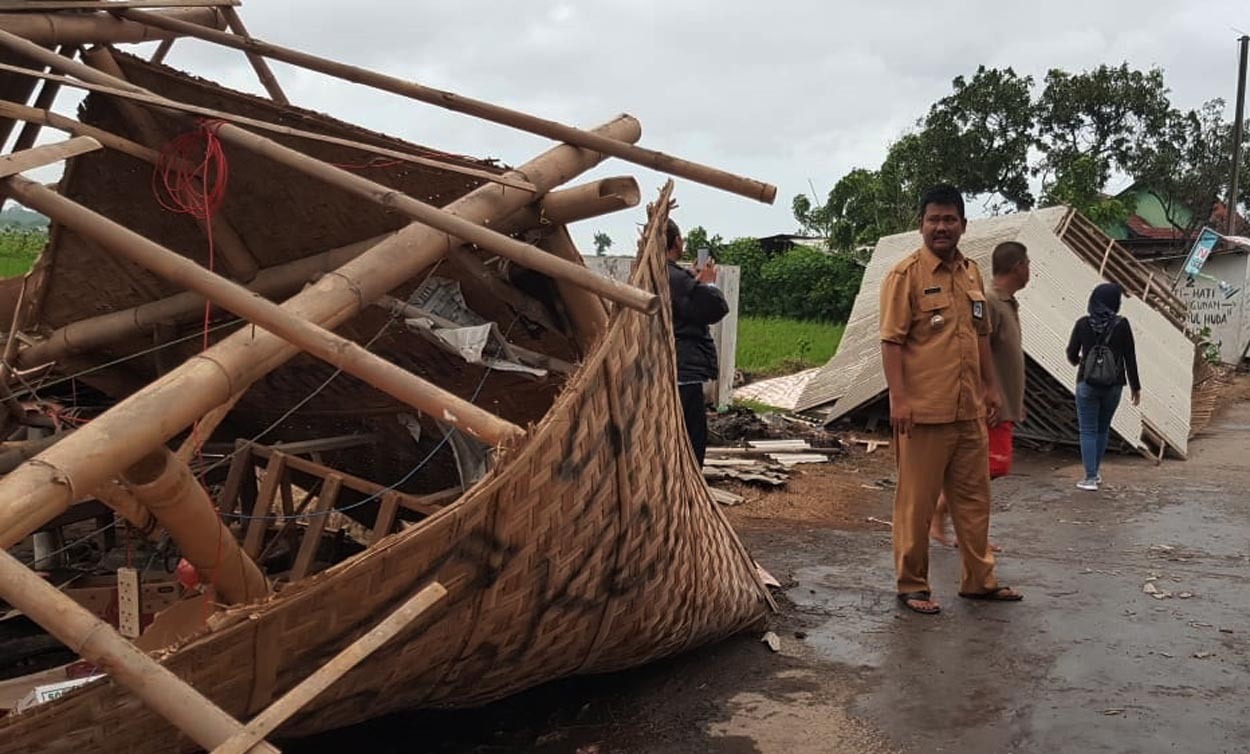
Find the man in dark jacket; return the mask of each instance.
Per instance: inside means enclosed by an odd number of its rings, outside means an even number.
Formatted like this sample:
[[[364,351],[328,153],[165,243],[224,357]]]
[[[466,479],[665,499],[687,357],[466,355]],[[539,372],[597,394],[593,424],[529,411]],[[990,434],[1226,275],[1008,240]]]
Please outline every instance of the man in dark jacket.
[[[728,304],[714,282],[716,275],[715,262],[709,258],[702,267],[693,272],[678,265],[684,250],[684,240],[676,223],[669,219],[666,230],[667,252],[677,359],[678,389],[688,435],[697,460],[702,466],[707,444],[707,420],[702,383],[718,377],[718,362],[716,348],[710,332],[710,325],[717,323],[728,313]]]

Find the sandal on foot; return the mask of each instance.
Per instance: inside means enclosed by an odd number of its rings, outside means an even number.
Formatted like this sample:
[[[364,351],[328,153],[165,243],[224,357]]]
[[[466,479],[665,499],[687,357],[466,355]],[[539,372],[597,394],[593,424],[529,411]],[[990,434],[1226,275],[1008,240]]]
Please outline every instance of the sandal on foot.
[[[1006,586],[1001,586],[987,592],[971,593],[959,592],[961,598],[977,600],[1011,602],[1023,600],[1023,595]]]
[[[902,593],[898,594],[898,599],[904,606],[913,611],[922,614],[930,615],[940,613],[941,606],[931,602],[931,593],[926,591],[918,591],[916,592]],[[931,603],[931,607],[921,607],[915,603],[926,602]]]

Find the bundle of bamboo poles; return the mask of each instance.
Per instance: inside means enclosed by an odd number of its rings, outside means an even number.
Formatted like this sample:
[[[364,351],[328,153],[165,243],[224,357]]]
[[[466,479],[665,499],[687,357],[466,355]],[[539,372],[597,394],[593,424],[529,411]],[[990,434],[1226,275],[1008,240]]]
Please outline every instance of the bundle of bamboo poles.
[[[0,100],[0,124],[28,123],[8,171],[0,171],[0,190],[113,253],[187,290],[140,306],[68,324],[4,361],[23,368],[51,362],[141,334],[155,323],[191,319],[209,301],[264,329],[255,334],[231,335],[169,372],[0,479],[0,544],[10,547],[87,495],[113,499],[131,517],[154,516],[198,566],[223,576],[214,580],[226,601],[248,601],[266,594],[264,575],[238,546],[220,548],[225,532],[204,490],[192,481],[184,457],[173,456],[164,446],[194,423],[218,419],[248,387],[302,351],[316,356],[426,414],[498,448],[523,443],[527,431],[335,335],[334,329],[444,257],[470,267],[479,263],[462,248],[467,243],[554,279],[583,345],[600,335],[613,305],[655,314],[659,298],[587,271],[565,227],[569,222],[638,204],[639,190],[631,178],[608,179],[566,189],[559,188],[609,155],[769,203],[776,187],[638,146],[641,126],[627,115],[588,131],[250,38],[230,2],[38,2],[18,13],[0,13],[0,46],[49,72],[5,64],[2,74],[46,81],[33,106]],[[562,144],[501,177],[370,145],[354,145],[392,158],[467,172],[489,183],[444,207],[435,207],[278,143],[262,131],[321,140],[325,138],[182,103],[145,90],[122,77],[106,46],[74,59],[78,46],[161,40],[160,58],[179,37],[193,37],[243,51],[275,103],[288,102],[266,62],[267,57],[554,139]],[[227,144],[402,215],[410,223],[396,232],[263,269],[225,220],[210,221],[223,246],[228,276],[213,272],[19,173],[70,156],[83,147],[116,150],[153,164],[157,159],[153,112],[166,117],[208,116],[220,121],[215,132]],[[0,554],[0,596],[126,686],[204,748],[237,751],[265,751],[264,735],[299,706],[262,716],[245,728],[6,554]],[[140,142],[50,112],[59,86],[84,87],[127,108],[141,135]],[[386,623],[390,636],[439,599],[441,588],[435,583]],[[58,146],[29,148],[42,125],[65,131],[75,138]],[[513,238],[511,234],[544,225],[541,248]],[[331,682],[358,658],[346,658],[309,684]]]

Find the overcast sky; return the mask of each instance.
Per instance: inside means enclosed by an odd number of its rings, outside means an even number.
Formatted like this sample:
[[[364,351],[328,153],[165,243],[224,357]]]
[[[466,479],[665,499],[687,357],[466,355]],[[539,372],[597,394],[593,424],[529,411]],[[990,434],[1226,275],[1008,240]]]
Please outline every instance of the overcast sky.
[[[592,126],[627,111],[643,122],[643,145],[778,185],[778,200],[771,206],[678,179],[676,191],[681,207],[675,216],[684,227],[701,225],[728,238],[795,231],[790,199],[813,185],[821,198],[848,169],[878,166],[889,144],[949,90],[953,76],[973,73],[978,65],[1007,66],[1039,78],[1051,67],[1079,70],[1103,63],[1164,67],[1174,104],[1189,107],[1216,96],[1235,100],[1237,28],[1250,30],[1250,4],[1242,0],[1212,0],[1201,4],[1168,0],[1054,0],[1044,3],[879,0],[873,3],[716,0],[451,1],[389,0],[245,0],[240,13],[254,36],[579,126]],[[431,147],[520,163],[548,146],[549,141],[406,99],[276,63],[276,74],[293,102]],[[166,62],[233,87],[261,92],[241,54],[193,40],[179,40]],[[581,224],[574,233],[585,253],[596,229],[610,233],[616,253],[633,250],[642,208]],[[613,158],[590,175],[634,174],[650,199],[665,177]]]

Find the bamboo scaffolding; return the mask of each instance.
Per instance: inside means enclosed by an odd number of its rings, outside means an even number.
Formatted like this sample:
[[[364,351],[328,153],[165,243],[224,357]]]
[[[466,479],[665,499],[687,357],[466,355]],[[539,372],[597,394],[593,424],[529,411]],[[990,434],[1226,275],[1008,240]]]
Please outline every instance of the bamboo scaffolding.
[[[493,446],[508,444],[524,435],[524,430],[394,365],[351,341],[290,313],[279,306],[118,224],[29,180],[16,176],[3,181],[4,190],[27,206],[41,212],[86,238],[174,283],[194,290],[220,306],[262,327],[414,408],[440,418],[448,424]]]
[[[243,38],[144,11],[126,10],[121,14],[132,20],[237,49],[247,51],[348,81],[369,86],[493,122],[616,157],[636,164],[770,204],[775,200],[776,186],[645,148],[605,138],[583,130],[518,111],[295,50],[267,43],[255,38]]]
[[[33,78],[59,82],[64,86],[106,94],[121,99],[166,109],[176,113],[200,115],[206,118],[238,124],[274,133],[356,149],[371,154],[449,172],[454,172],[483,180],[533,192],[535,187],[521,176],[499,174],[466,166],[450,161],[424,157],[344,138],[329,136],[222,111],[161,98],[136,87],[130,89],[78,80],[64,75],[51,74],[28,68],[7,64],[0,64],[0,71],[14,73]]]
[[[176,38],[183,34],[161,29],[146,23],[138,23],[107,13],[83,14],[27,13],[0,13],[0,29],[41,45],[64,44],[110,44],[135,43]],[[158,12],[153,15],[188,23],[196,28],[209,27],[219,29],[225,28],[225,18],[215,8],[190,8]]]
[[[419,591],[381,621],[375,627],[351,644],[307,678],[256,716],[244,729],[229,740],[212,750],[211,754],[244,754],[355,667],[375,651],[392,639],[442,600],[448,592],[440,583],[435,582]]]
[[[70,355],[108,346],[145,334],[158,323],[185,323],[202,315],[205,299],[195,292],[185,292],[132,308],[77,321],[59,328],[42,341],[20,351],[17,357],[18,367],[27,368],[58,360]],[[570,222],[628,206],[630,193],[624,189],[633,178],[611,178],[549,192],[535,205],[525,207],[493,225],[499,232],[514,233],[534,227],[540,217],[552,217],[546,206],[550,203],[560,208],[555,215],[563,222]],[[246,285],[249,290],[271,299],[293,294],[317,276],[337,268],[390,236],[385,234],[284,264],[263,269]],[[150,153],[153,162],[157,153],[112,134],[51,113],[47,121],[50,126],[71,133],[91,136],[113,149],[122,149],[142,160]],[[0,116],[11,112],[24,119],[34,116],[26,108],[0,101]],[[613,198],[584,201],[589,196]],[[601,312],[603,307],[596,299],[595,303]]]
[[[83,136],[52,144],[45,145],[21,152],[0,156],[0,177],[14,176],[22,172],[58,162],[92,151],[102,148],[101,144],[93,138]]]
[[[274,101],[284,105],[289,105],[290,103],[265,59],[261,56],[251,52],[245,52],[246,57],[257,75],[258,79]],[[245,39],[251,38],[242,20],[233,7],[225,7],[220,10],[224,15],[231,32]]]
[[[66,509],[78,492],[95,488],[183,430],[198,418],[290,359],[299,350],[270,333],[241,331],[226,338],[135,393],[35,459],[0,480],[0,547],[9,547]],[[454,243],[446,235],[415,222],[282,304],[289,313],[332,329],[442,257]],[[517,169],[544,192],[599,164],[603,155],[562,144]],[[503,219],[532,201],[530,193],[484,185],[447,206],[450,211],[478,223]],[[622,117],[600,128],[600,132],[617,139],[637,139],[641,128],[633,118]]]
[[[228,604],[238,604],[263,598],[269,591],[268,583],[259,567],[242,552],[234,536],[221,521],[208,494],[183,463],[165,448],[160,448],[124,472],[123,479],[138,502],[152,513],[178,546],[183,555],[200,572],[202,583],[212,583],[220,601]]]
[[[39,624],[70,649],[108,673],[111,679],[121,684],[202,747],[211,750],[245,728],[204,696],[118,634],[116,630],[30,570],[6,552],[0,552],[0,591],[11,605]],[[278,749],[261,742],[250,751],[278,754]]]
[[[108,148],[124,153],[153,165],[157,164],[159,153],[155,150],[144,146],[111,132],[88,125],[51,111],[29,107],[23,104],[0,99],[0,117],[10,118],[39,123],[76,136],[90,136]]]

